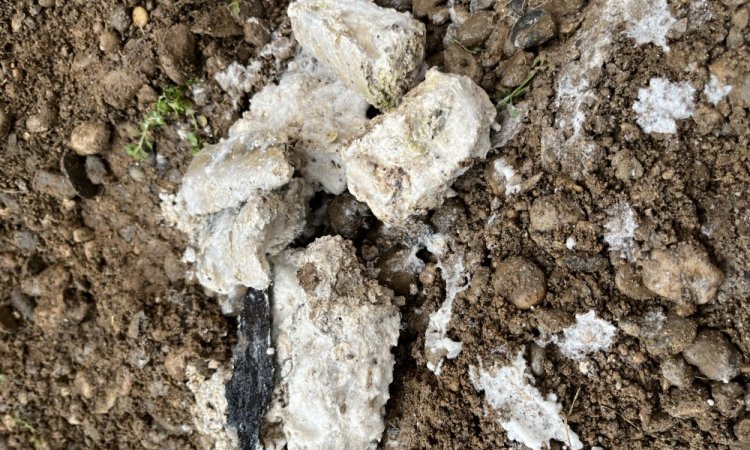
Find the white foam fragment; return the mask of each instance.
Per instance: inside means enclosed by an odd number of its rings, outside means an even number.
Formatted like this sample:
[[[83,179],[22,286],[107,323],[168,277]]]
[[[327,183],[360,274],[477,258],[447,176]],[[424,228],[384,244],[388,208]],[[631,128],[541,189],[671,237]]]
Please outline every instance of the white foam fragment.
[[[635,232],[638,227],[635,214],[633,210],[627,202],[620,202],[606,210],[610,219],[603,225],[607,230],[603,237],[611,251],[615,252],[622,258],[632,262],[635,260],[636,245],[635,238]]]
[[[597,318],[595,312],[592,310],[584,314],[576,314],[576,324],[564,329],[563,334],[563,340],[558,344],[561,351],[565,356],[574,359],[582,359],[588,354],[599,351],[609,349],[613,342],[616,332],[616,327],[603,319]]]
[[[634,103],[633,108],[638,116],[636,121],[646,134],[654,132],[674,135],[677,131],[675,120],[689,118],[694,112],[693,96],[696,90],[687,82],[675,83],[663,78],[651,78],[648,88],[640,88],[638,94],[639,100]]]
[[[487,94],[467,77],[443,73],[431,68],[426,75],[426,79],[408,94],[396,110],[379,116],[372,120],[368,132],[344,150],[348,186],[351,193],[370,207],[374,215],[387,224],[396,225],[405,223],[414,215],[425,213],[441,204],[455,179],[467,171],[474,162],[485,158],[490,147],[489,134],[496,111]]]
[[[261,73],[262,65],[260,61],[254,60],[249,65],[244,66],[236,62],[230,63],[224,70],[217,72],[214,76],[215,80],[223,90],[229,94],[235,100],[237,100],[247,93],[251,92],[261,80]]]
[[[703,92],[709,102],[714,105],[718,103],[731,92],[733,87],[730,85],[725,85],[713,74],[710,75],[709,83],[706,84]]]
[[[670,48],[667,44],[667,34],[671,28],[677,21],[670,13],[666,0],[655,0],[644,5],[646,7],[635,8],[631,9],[631,15],[625,32],[627,36],[635,40],[637,45],[642,45],[648,43],[652,43],[662,48],[664,52],[669,52]]]
[[[393,294],[370,279],[365,278],[352,244],[340,237],[322,237],[303,250],[286,250],[275,259],[274,269],[272,334],[279,376],[266,419],[267,423],[280,426],[288,449],[355,449],[376,448],[384,429],[383,413],[393,375],[394,357],[391,352],[398,340],[400,321],[398,309],[391,303]]]
[[[526,362],[523,356],[523,350],[519,352],[510,366],[494,367],[488,370],[471,366],[469,372],[470,380],[477,391],[484,391],[486,401],[494,411],[501,426],[505,429],[510,440],[520,442],[533,450],[548,448],[552,439],[566,444],[574,450],[582,449],[583,445],[576,433],[572,431],[560,413],[562,407],[554,394],[549,394],[546,399],[533,384],[533,377],[526,372]]]
[[[521,176],[515,172],[515,169],[509,164],[508,164],[504,158],[499,158],[494,161],[494,171],[505,180],[505,195],[512,195],[521,192]]]
[[[289,63],[288,69],[277,84],[269,84],[251,98],[250,109],[231,127],[230,134],[239,134],[249,131],[265,133],[285,133],[291,143],[291,151],[296,167],[309,182],[316,183],[329,193],[338,194],[346,190],[346,180],[341,154],[342,147],[364,132],[367,121],[366,114],[368,103],[348,88],[308,53],[300,52],[294,60]]]
[[[420,71],[424,56],[425,40],[425,27],[421,22],[414,20],[409,13],[401,13],[389,8],[383,8],[368,0],[298,0],[290,4],[288,12],[295,37],[299,43],[338,75],[345,85],[357,92],[381,110],[390,110],[396,105],[403,94],[413,86]]]

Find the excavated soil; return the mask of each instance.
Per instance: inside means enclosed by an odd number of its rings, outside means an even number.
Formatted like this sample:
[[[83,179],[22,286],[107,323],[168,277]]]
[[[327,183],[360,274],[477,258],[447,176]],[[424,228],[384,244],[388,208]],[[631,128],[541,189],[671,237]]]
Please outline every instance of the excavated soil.
[[[469,287],[456,296],[448,337],[464,344],[458,358],[446,361],[440,377],[427,370],[423,338],[429,317],[445,299],[445,286],[431,254],[418,253],[428,264],[423,273],[385,279],[405,295],[403,322],[381,448],[495,449],[523,447],[511,441],[468,377],[470,367],[504,364],[523,348],[540,392],[556,394],[566,421],[589,448],[750,448],[750,194],[750,53],[747,39],[749,6],[741,0],[681,0],[668,2],[673,17],[688,24],[669,31],[669,53],[652,43],[638,46],[617,27],[585,109],[583,131],[600,151],[572,163],[545,153],[543,142],[557,115],[555,97],[567,63],[578,58],[580,37],[592,24],[589,12],[604,2],[568,1],[520,2],[499,0],[467,39],[473,45],[443,44],[447,26],[428,24],[428,62],[471,77],[492,95],[523,80],[538,56],[550,65],[532,80],[528,93],[517,100],[521,129],[508,143],[463,175],[454,186],[457,195],[423,221],[448,236],[474,265]],[[264,17],[280,37],[290,35],[285,2],[239,1],[239,8],[222,0],[109,1],[19,0],[0,7],[0,218],[0,448],[211,448],[212,441],[196,431],[190,409],[195,401],[183,378],[187,363],[207,374],[230,361],[237,323],[188,274],[182,258],[186,238],[162,221],[159,194],[175,192],[191,157],[188,144],[176,131],[185,119],[172,120],[153,135],[157,156],[138,162],[122,151],[161,89],[180,80],[189,96],[212,129],[203,139],[217,141],[246,106],[249,96],[224,94],[212,76],[233,61],[263,60],[263,79],[250,92],[273,80],[284,65],[261,55],[256,35],[236,24],[251,16]],[[696,371],[682,388],[665,384],[661,369],[667,356],[649,350],[643,340],[618,330],[613,347],[578,360],[567,358],[553,345],[539,345],[589,311],[617,326],[656,307],[685,316],[699,331],[720,330],[741,354],[739,373],[729,384],[711,380]],[[603,241],[614,206],[626,202],[640,220],[634,243],[643,255],[686,241],[703,250],[724,277],[718,294],[706,304],[687,309],[653,293],[626,295],[614,280],[626,262]],[[646,134],[638,127],[633,105],[653,77],[689,82],[695,89],[696,114],[678,122],[676,134]],[[521,256],[534,263],[547,278],[544,302],[527,311],[517,308],[493,288],[494,271],[505,258]],[[523,9],[543,7],[554,20],[554,37],[526,53],[510,54],[502,43]],[[85,120],[106,123],[112,136],[97,156],[73,157],[70,142],[72,130]],[[378,226],[355,241],[365,264],[381,268],[389,246],[408,246]],[[520,193],[506,196],[491,178],[493,158],[501,155],[513,164],[523,181]],[[731,92],[714,106],[701,93],[711,74],[735,81]],[[186,41],[164,48],[164,34],[180,23],[194,28],[195,50],[185,58]],[[424,16],[446,8],[439,1],[379,2]],[[535,205],[544,210],[573,211],[574,221],[555,213],[543,232],[531,225]],[[149,21],[141,28],[127,22],[135,6],[145,6]],[[404,289],[403,280],[417,283],[417,293]],[[498,121],[510,119],[503,107]]]

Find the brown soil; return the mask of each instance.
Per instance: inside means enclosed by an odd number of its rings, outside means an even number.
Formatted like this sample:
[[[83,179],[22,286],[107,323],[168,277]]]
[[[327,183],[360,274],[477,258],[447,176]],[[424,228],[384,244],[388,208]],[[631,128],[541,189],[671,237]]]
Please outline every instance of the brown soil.
[[[541,154],[543,129],[553,126],[555,93],[562,65],[574,58],[568,52],[589,7],[586,1],[545,1],[560,29],[556,37],[522,57],[503,54],[503,45],[473,48],[443,48],[444,26],[429,26],[429,61],[471,76],[492,94],[498,85],[524,77],[538,53],[558,68],[536,76],[522,105],[529,110],[522,129],[499,154],[514,161],[525,181],[541,173],[539,181],[512,198],[497,194],[487,181],[487,163],[476,165],[454,185],[458,196],[428,218],[439,229],[449,221],[448,234],[478,263],[469,288],[456,298],[449,337],[464,343],[462,353],[437,377],[425,367],[424,336],[428,316],[445,298],[439,275],[421,273],[419,293],[408,298],[402,312],[406,326],[399,344],[383,448],[505,449],[513,445],[467,377],[469,366],[506,360],[508,352],[522,347],[541,364],[534,376],[540,392],[556,394],[570,425],[587,444],[610,448],[728,448],[738,444],[736,424],[749,413],[750,311],[750,128],[748,27],[736,31],[741,0],[705,2],[713,18],[670,39],[670,54],[650,44],[637,47],[623,34],[616,34],[584,128],[602,150],[587,172],[576,177]],[[120,35],[114,51],[100,51],[101,34],[113,31],[112,13],[120,5],[129,13],[138,2],[21,0],[0,7],[0,106],[13,120],[6,136],[0,110],[0,338],[0,448],[206,448],[209,444],[195,431],[189,409],[194,399],[182,378],[186,361],[208,371],[230,360],[235,333],[234,319],[223,317],[218,304],[187,278],[181,258],[185,238],[162,222],[158,194],[175,192],[191,156],[172,123],[155,133],[155,147],[162,158],[137,163],[122,151],[161,87],[175,83],[167,76],[203,79],[208,97],[196,105],[207,118],[216,140],[238,116],[244,103],[221,92],[212,75],[232,61],[245,63],[259,52],[231,23],[218,24],[219,31],[195,34],[195,59],[182,55],[190,45],[176,45],[167,59],[160,58],[160,39],[174,24],[204,24],[227,15],[228,1],[173,0],[144,3],[150,18],[143,30],[131,25]],[[685,389],[663,388],[660,366],[666,357],[650,354],[641,340],[619,332],[613,349],[589,356],[587,373],[553,347],[531,349],[541,329],[553,334],[590,309],[613,324],[656,305],[675,312],[676,304],[657,295],[642,301],[624,295],[614,284],[619,257],[609,254],[601,238],[609,207],[626,200],[642,221],[636,240],[643,252],[687,241],[703,247],[726,278],[716,299],[685,314],[700,329],[720,329],[740,351],[745,365],[730,390],[697,374]],[[659,137],[640,132],[632,108],[639,91],[655,76],[691,83],[696,89],[696,104],[704,114],[678,122],[678,134]],[[99,160],[106,169],[100,189],[69,185],[62,164],[74,126],[94,119],[110,125],[112,138]],[[493,290],[494,267],[503,259],[521,255],[541,269],[547,279],[546,298],[533,310],[519,310]],[[536,199],[553,194],[551,204],[581,211],[573,224],[558,223],[550,232],[530,232],[529,212]],[[714,107],[700,98],[712,66],[738,81],[732,93]],[[240,15],[261,14],[286,35],[285,1],[260,3],[243,0]],[[375,231],[360,241],[368,263],[391,240]],[[492,27],[511,27],[517,16],[504,13],[511,2],[497,2]],[[616,176],[621,161],[640,163],[643,175],[625,181]],[[703,14],[686,0],[669,2],[677,19]],[[685,398],[729,402],[732,408],[678,406]],[[559,245],[571,234],[577,241],[573,259]],[[409,4],[399,1],[387,4],[409,10]],[[471,30],[470,37],[488,36],[483,30]],[[267,64],[269,81],[277,69]]]

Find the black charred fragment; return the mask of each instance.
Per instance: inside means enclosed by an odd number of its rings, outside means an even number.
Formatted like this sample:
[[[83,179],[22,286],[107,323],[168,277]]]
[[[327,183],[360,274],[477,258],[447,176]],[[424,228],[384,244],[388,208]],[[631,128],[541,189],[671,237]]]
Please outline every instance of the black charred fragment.
[[[228,423],[237,430],[240,448],[244,450],[255,450],[259,440],[262,421],[269,405],[273,388],[273,364],[272,357],[269,353],[271,317],[268,291],[261,291],[249,288],[245,296],[243,310],[239,319],[238,332],[238,343],[234,350],[234,369],[232,377],[226,386],[225,394],[228,402]]]

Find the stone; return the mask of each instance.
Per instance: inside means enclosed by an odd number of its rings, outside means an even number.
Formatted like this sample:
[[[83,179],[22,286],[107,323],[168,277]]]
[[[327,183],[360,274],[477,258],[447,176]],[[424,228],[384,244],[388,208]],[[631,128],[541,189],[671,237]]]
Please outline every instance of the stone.
[[[95,236],[95,232],[91,228],[85,227],[77,228],[73,231],[73,238],[74,242],[79,243],[84,243],[92,240]]]
[[[74,188],[77,194],[83,198],[90,199],[98,195],[101,191],[101,186],[91,182],[88,177],[86,167],[86,157],[77,154],[73,152],[66,152],[61,160],[61,164],[63,171]]]
[[[693,345],[686,349],[683,353],[686,360],[691,364],[697,367],[703,375],[712,380],[727,382],[740,374],[740,368],[742,364],[742,355],[722,332],[714,330],[707,330],[701,332],[697,337]]]
[[[565,226],[575,225],[583,216],[583,213],[575,202],[563,196],[555,194],[537,198],[529,209],[530,231],[547,232],[557,230]]]
[[[101,157],[95,156],[87,156],[85,163],[85,168],[86,174],[89,180],[94,184],[99,185],[104,184],[108,175],[107,167]]]
[[[262,48],[271,41],[271,26],[269,22],[263,19],[251,18],[246,21],[244,25],[243,32],[245,42],[249,43],[257,48]]]
[[[147,23],[149,19],[149,15],[146,9],[142,6],[138,6],[133,9],[132,14],[132,20],[134,25],[139,28],[143,28]]]
[[[637,300],[644,300],[652,298],[656,295],[644,286],[642,280],[640,271],[636,268],[634,264],[628,263],[617,265],[615,276],[615,285],[620,292],[630,298]]]
[[[377,261],[375,265],[378,274],[377,279],[383,285],[392,289],[396,294],[405,296],[416,293],[418,276],[424,267],[424,263],[415,255],[416,251],[412,249],[405,249],[396,247],[385,252]]]
[[[299,0],[289,4],[288,13],[295,37],[301,45],[335,73],[348,87],[361,95],[371,104],[384,111],[392,110],[402,97],[415,83],[423,62],[425,50],[425,28],[423,24],[413,19],[407,14],[380,7],[367,0]]]
[[[114,31],[108,30],[101,33],[99,37],[99,46],[100,50],[107,54],[111,54],[116,52],[120,47],[120,38]]]
[[[662,381],[662,386],[665,390],[672,386],[674,386],[680,389],[688,388],[692,383],[694,376],[692,367],[679,355],[676,355],[665,359],[660,365],[660,369],[663,380]]]
[[[449,73],[466,76],[476,83],[481,81],[483,71],[478,61],[477,57],[470,52],[458,45],[448,45],[443,53],[443,57],[445,70]]]
[[[385,426],[383,418],[384,407],[389,397],[389,386],[393,378],[394,357],[391,350],[398,343],[400,316],[391,292],[365,276],[364,269],[357,260],[354,246],[342,237],[321,237],[303,249],[289,249],[275,258],[272,303],[273,330],[279,330],[274,343],[276,363],[280,370],[265,423],[281,423],[277,440],[266,444],[273,448],[281,448],[283,440],[289,448],[368,448],[381,439]]]
[[[76,196],[76,191],[68,179],[64,175],[45,171],[38,171],[34,177],[33,184],[34,189],[41,192],[61,200],[67,199],[71,199]]]
[[[638,179],[643,176],[644,170],[642,165],[639,160],[634,157],[629,151],[624,150],[615,154],[612,160],[612,164],[615,170],[615,177],[624,182],[632,181]]]
[[[668,249],[657,249],[652,251],[650,256],[642,265],[642,277],[645,287],[657,294],[683,306],[701,305],[709,302],[714,298],[723,279],[723,273],[712,264],[706,252],[701,248],[694,244],[682,242]]]
[[[711,385],[711,389],[712,397],[715,403],[716,409],[724,416],[728,418],[736,418],[744,408],[744,403],[743,399],[744,389],[739,383],[733,382],[726,383],[716,382]]]
[[[115,30],[122,34],[128,29],[131,23],[131,18],[128,14],[126,9],[123,5],[118,5],[114,7],[110,16],[110,23]]]
[[[272,137],[256,135],[252,133],[237,133],[216,144],[207,146],[197,155],[193,159],[184,177],[181,192],[186,202],[188,214],[195,215],[207,214],[238,206],[259,191],[267,192],[282,187],[292,179],[294,169],[287,161],[286,144]]]
[[[109,147],[110,135],[110,129],[107,123],[97,121],[84,122],[77,125],[72,132],[70,140],[70,146],[78,155],[92,155],[101,153]]]
[[[412,10],[415,17],[420,18],[428,18],[433,24],[440,25],[444,24],[450,17],[450,11],[443,0],[412,0]]]
[[[175,83],[179,85],[185,84],[195,70],[196,56],[196,43],[194,37],[186,25],[181,24],[170,27],[159,40],[158,52],[160,64],[167,76]]]
[[[51,105],[45,105],[40,108],[38,113],[28,116],[26,123],[27,130],[31,133],[41,133],[49,131],[54,125],[58,117],[58,112],[57,108]]]
[[[495,292],[520,309],[525,310],[542,302],[546,295],[546,279],[543,272],[532,262],[522,257],[515,256],[506,259],[499,264],[495,270],[495,275],[492,282]]]
[[[108,73],[101,79],[99,87],[103,101],[116,109],[121,110],[127,108],[143,84],[143,78],[137,74],[122,70],[115,70]]]
[[[355,239],[359,237],[371,227],[374,219],[367,205],[357,200],[354,196],[347,192],[344,192],[333,199],[329,204],[326,210],[326,217],[329,225],[334,232],[348,239]]]
[[[488,11],[481,11],[472,15],[466,20],[460,24],[456,32],[456,39],[464,46],[468,48],[476,47],[481,45],[486,41],[493,29],[493,13]]]
[[[692,344],[695,339],[697,331],[697,327],[695,323],[689,319],[671,314],[665,316],[661,311],[646,314],[641,320],[639,336],[643,342],[649,354],[655,356],[674,355],[680,353]]]
[[[528,11],[518,19],[511,32],[511,39],[515,47],[519,49],[530,49],[538,46],[548,41],[556,36],[557,32],[556,24],[550,14],[543,10],[533,9]]]
[[[425,81],[410,92],[396,110],[376,117],[370,121],[368,132],[343,150],[349,191],[359,200],[367,203],[376,217],[385,223],[393,225],[406,223],[414,215],[424,214],[442,203],[454,180],[465,172],[475,161],[484,159],[490,147],[489,133],[496,114],[495,108],[486,93],[468,78],[456,75],[444,74],[433,68],[427,72]]]
[[[746,444],[750,444],[750,415],[740,420],[735,423],[734,427],[734,431],[735,435],[740,443]]]

